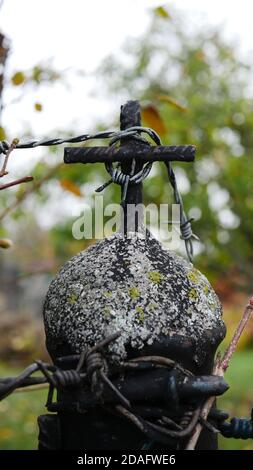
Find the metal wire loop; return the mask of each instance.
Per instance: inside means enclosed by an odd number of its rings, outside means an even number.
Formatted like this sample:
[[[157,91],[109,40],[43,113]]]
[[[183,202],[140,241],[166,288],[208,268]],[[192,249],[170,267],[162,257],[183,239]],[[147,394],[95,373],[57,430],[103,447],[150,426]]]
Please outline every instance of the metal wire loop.
[[[86,355],[86,368],[88,376],[91,377],[97,371],[102,369],[106,371],[108,370],[105,359],[104,358],[101,353],[102,352],[94,352]]]
[[[58,370],[52,375],[57,388],[58,387],[74,387],[80,385],[82,382],[82,378],[79,372],[75,370]]]

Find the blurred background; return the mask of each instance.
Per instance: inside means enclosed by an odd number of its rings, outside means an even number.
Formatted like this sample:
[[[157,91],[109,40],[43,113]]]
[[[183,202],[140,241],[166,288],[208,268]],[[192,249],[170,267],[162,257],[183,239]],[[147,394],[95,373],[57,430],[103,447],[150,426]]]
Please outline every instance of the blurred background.
[[[79,134],[118,127],[120,106],[128,99],[141,100],[143,124],[156,129],[165,144],[196,144],[198,151],[195,165],[174,165],[188,215],[195,219],[193,227],[201,242],[195,246],[195,266],[207,276],[218,293],[223,304],[228,333],[223,348],[229,341],[252,289],[253,261],[252,243],[253,225],[252,159],[253,151],[253,103],[251,1],[235,5],[226,0],[211,3],[207,0],[172,1],[163,6],[160,1],[129,0],[123,3],[115,0],[99,1],[64,0],[60,2],[23,0],[0,1],[0,140],[71,136]],[[13,151],[8,166],[9,174],[0,181],[6,183],[16,178],[32,175],[35,181],[1,191],[0,212],[0,374],[9,376],[15,374],[36,358],[48,359],[44,344],[42,313],[43,300],[50,281],[63,263],[92,242],[72,238],[72,224],[84,202],[93,207],[94,189],[108,177],[101,165],[63,166],[63,146],[48,148]],[[37,444],[37,430],[36,417],[45,410],[46,391],[15,394],[0,403],[0,449],[35,449]],[[249,416],[253,403],[253,325],[252,320],[239,344],[226,378],[231,388],[219,402],[219,407],[226,409],[231,415]],[[144,202],[172,203],[172,195],[163,166],[156,163],[144,185]],[[220,447],[224,449],[253,449],[253,441],[221,440]],[[104,192],[105,202],[119,201],[119,188],[112,185]]]

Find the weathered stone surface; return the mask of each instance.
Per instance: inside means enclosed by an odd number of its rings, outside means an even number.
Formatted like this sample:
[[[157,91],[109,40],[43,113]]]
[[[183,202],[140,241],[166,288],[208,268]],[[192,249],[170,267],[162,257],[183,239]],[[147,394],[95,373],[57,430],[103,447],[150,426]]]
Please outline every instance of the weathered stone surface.
[[[189,337],[196,343],[196,350],[200,347],[203,336],[207,331],[212,343],[212,330],[220,331],[219,343],[226,332],[222,319],[222,309],[218,298],[207,279],[191,264],[175,254],[164,249],[160,243],[151,236],[145,238],[140,236],[126,239],[120,234],[116,234],[95,244],[77,255],[65,264],[50,285],[44,305],[44,317],[48,349],[54,357],[61,353],[63,343],[73,353],[82,351],[85,345],[93,345],[105,337],[119,330],[123,333],[117,341],[109,346],[109,357],[115,361],[126,358],[126,345],[139,349],[146,345],[150,345],[162,335],[173,335],[177,334]],[[213,341],[217,341],[217,336]]]

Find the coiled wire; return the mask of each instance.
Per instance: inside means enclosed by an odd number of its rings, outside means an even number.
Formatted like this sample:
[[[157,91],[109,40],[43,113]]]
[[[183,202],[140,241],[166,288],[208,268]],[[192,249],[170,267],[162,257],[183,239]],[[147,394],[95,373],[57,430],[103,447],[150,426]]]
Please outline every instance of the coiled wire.
[[[75,387],[81,384],[82,382],[82,378],[80,374],[80,373],[75,370],[58,370],[52,374],[52,377],[54,381],[56,387],[64,387],[62,388],[69,387]]]

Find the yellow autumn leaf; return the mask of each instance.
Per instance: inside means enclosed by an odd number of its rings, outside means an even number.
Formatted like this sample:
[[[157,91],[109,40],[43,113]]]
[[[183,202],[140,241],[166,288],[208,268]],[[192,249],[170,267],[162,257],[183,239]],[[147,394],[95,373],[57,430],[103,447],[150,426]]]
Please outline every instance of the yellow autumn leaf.
[[[196,51],[196,58],[201,62],[203,62],[205,59],[205,52],[204,54],[203,50],[199,49],[200,50]]]
[[[174,107],[183,112],[187,112],[188,110],[186,107],[181,104],[176,100],[170,96],[166,95],[158,95],[157,98],[158,100],[168,104]]]
[[[9,239],[0,239],[0,248],[7,249],[13,246],[13,242]]]
[[[34,109],[39,112],[41,112],[43,108],[42,104],[38,102],[37,101],[34,105]]]
[[[11,78],[11,82],[12,80],[13,85],[18,86],[24,83],[25,79],[25,75],[22,71],[18,71],[20,72],[16,72]]]
[[[64,189],[79,197],[83,196],[82,195],[80,188],[76,184],[71,181],[67,179],[62,179],[60,182],[61,185],[63,189]]]
[[[7,440],[11,438],[12,436],[13,438],[13,430],[10,428],[6,427],[2,427],[0,430],[0,440]]]
[[[163,119],[162,119],[158,110],[153,104],[148,104],[150,105],[143,106],[141,112],[143,121],[150,127],[155,130],[158,134],[163,135],[166,133],[166,128]]]
[[[6,138],[6,134],[4,128],[0,126],[0,140],[5,140]]]
[[[167,10],[164,6],[160,6],[154,9],[155,14],[156,14],[161,17],[164,18],[170,19],[171,17]]]

